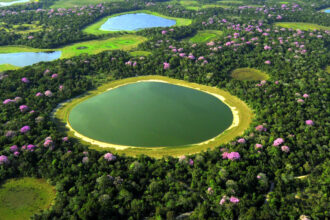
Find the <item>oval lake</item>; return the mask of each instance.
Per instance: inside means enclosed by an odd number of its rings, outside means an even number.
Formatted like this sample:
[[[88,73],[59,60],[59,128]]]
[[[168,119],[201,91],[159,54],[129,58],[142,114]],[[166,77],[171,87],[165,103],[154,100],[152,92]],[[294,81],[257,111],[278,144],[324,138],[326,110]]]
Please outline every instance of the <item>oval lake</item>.
[[[146,28],[161,27],[168,27],[176,24],[175,20],[168,19],[157,16],[144,13],[137,13],[133,14],[126,14],[113,17],[109,18],[100,28],[100,30],[111,31],[134,31]]]
[[[150,82],[139,82],[121,86],[90,98],[78,104],[71,110],[68,120],[74,130],[87,137],[95,140],[112,144],[130,146],[158,147],[159,146],[176,146],[193,144],[202,142],[210,139],[218,135],[227,129],[232,123],[233,119],[233,115],[230,108],[219,99],[213,95],[193,89],[168,83],[148,81]]]
[[[61,51],[54,51],[52,52],[29,52],[9,53],[0,53],[0,65],[3,64],[10,64],[15,66],[22,67],[34,64],[43,61],[52,61],[61,57]]]

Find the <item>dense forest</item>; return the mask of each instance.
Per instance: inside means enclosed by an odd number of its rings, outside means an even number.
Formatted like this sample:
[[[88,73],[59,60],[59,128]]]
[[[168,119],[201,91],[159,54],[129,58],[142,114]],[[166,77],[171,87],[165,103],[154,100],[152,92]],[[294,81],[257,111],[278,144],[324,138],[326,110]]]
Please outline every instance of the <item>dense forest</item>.
[[[194,19],[190,26],[145,29],[135,32],[150,39],[139,45],[138,50],[153,52],[150,56],[133,57],[127,52],[118,50],[105,52],[95,55],[82,55],[68,59],[61,59],[51,62],[43,62],[17,70],[0,73],[0,181],[15,177],[36,177],[48,179],[56,188],[56,199],[52,207],[34,215],[35,219],[184,219],[228,219],[326,219],[330,217],[329,105],[329,73],[325,69],[330,63],[330,31],[324,30],[302,31],[275,26],[275,22],[308,22],[330,27],[330,15],[317,11],[330,6],[327,0],[301,0],[301,4],[281,4],[276,1],[247,0],[245,5],[261,3],[262,7],[252,7],[232,4],[230,8],[212,8],[195,11],[164,1],[150,3],[140,0],[91,5],[69,9],[49,9],[50,1],[0,8],[0,21],[9,25],[38,22],[42,29],[27,35],[0,30],[0,45],[23,45],[38,48],[54,48],[74,42],[120,35],[126,33],[113,33],[96,36],[84,33],[82,29],[105,16],[121,12],[143,9],[158,12],[168,16]],[[90,149],[58,128],[51,116],[52,111],[59,103],[82,94],[109,81],[143,75],[161,75],[221,88],[240,98],[254,111],[255,116],[249,129],[243,135],[228,143],[198,154],[157,159],[145,156],[129,157]],[[262,82],[233,80],[230,76],[230,71],[241,67],[257,68],[269,74],[270,79]],[[184,40],[200,30],[220,30],[224,35],[215,41],[194,44]],[[201,1],[209,4],[213,1]],[[164,63],[170,64],[164,69]]]

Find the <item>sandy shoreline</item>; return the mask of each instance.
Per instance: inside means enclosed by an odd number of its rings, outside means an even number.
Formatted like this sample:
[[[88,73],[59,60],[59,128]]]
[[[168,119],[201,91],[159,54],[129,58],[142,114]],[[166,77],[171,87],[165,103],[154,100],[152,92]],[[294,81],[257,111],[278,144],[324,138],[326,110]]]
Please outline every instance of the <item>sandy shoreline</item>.
[[[221,96],[221,95],[203,90],[202,89],[198,87],[194,87],[186,85],[179,83],[173,83],[172,84],[185,87],[198,90],[199,91],[207,93],[215,97],[221,101],[225,104],[231,109],[233,116],[233,121],[230,127],[229,127],[224,131],[218,135],[212,138],[202,142],[188,145],[186,146],[197,145],[203,145],[213,141],[223,134],[225,132],[239,125],[239,115],[238,110],[234,107],[229,105],[226,101],[225,97]],[[72,128],[68,120],[66,122],[66,127],[72,132],[75,137],[80,138],[80,139],[93,145],[96,145],[102,148],[113,148],[117,150],[124,150],[130,148],[141,148],[153,150],[162,149],[167,146],[161,147],[147,147],[139,146],[141,147],[133,146],[129,146],[112,144],[110,143],[98,141],[85,136],[81,134]],[[125,83],[108,89],[105,91],[109,91],[116,88],[130,84],[140,82],[151,82],[172,83],[163,80],[147,79],[149,80],[141,80],[134,82]],[[52,112],[52,117],[55,117],[57,111],[61,108],[65,107],[65,105],[74,99],[80,97],[80,96],[73,98],[59,104]]]

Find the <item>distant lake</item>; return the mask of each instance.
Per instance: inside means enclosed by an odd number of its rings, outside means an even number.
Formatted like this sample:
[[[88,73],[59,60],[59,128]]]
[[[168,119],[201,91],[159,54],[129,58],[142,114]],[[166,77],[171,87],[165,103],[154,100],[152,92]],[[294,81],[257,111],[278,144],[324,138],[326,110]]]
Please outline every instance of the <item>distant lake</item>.
[[[3,64],[10,64],[16,66],[22,67],[34,64],[43,61],[51,61],[60,58],[61,54],[61,51],[54,51],[52,52],[30,52],[10,53],[0,53],[0,65]]]
[[[29,2],[31,0],[16,0],[18,1],[5,2],[1,2],[0,0],[0,7],[2,7],[9,6],[14,4],[19,3]]]
[[[330,13],[330,9],[327,9],[323,12],[327,13]]]
[[[176,24],[175,20],[168,19],[153,15],[142,13],[137,13],[135,14],[127,14],[109,18],[101,27],[100,30],[113,31],[134,31],[146,28],[161,27],[168,27]]]

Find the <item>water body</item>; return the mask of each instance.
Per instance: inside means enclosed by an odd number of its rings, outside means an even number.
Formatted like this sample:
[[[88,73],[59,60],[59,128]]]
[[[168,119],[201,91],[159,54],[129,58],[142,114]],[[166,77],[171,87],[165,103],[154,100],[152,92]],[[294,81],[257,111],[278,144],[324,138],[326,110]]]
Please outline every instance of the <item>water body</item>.
[[[0,0],[0,7],[10,6],[11,5],[19,3],[29,2],[31,0],[16,0],[18,1],[5,2],[1,2]]]
[[[0,65],[3,64],[10,64],[16,66],[22,67],[34,64],[43,61],[52,61],[61,57],[61,51],[54,51],[52,52],[30,52],[10,53],[0,53]]]
[[[229,107],[214,96],[197,90],[171,84],[158,82],[139,82],[122,86],[108,91],[93,97],[82,102],[73,108],[69,115],[69,122],[73,129],[85,136],[95,140],[119,145],[156,147],[159,146],[174,146],[198,143],[208,140],[218,135],[228,128],[232,123],[233,119],[233,115]]]
[[[176,24],[175,20],[168,19],[153,15],[142,13],[137,13],[135,14],[127,14],[109,18],[100,28],[100,30],[111,31],[134,31],[146,28],[161,27],[168,27]]]
[[[328,9],[323,12],[327,13],[330,13],[330,9]]]

